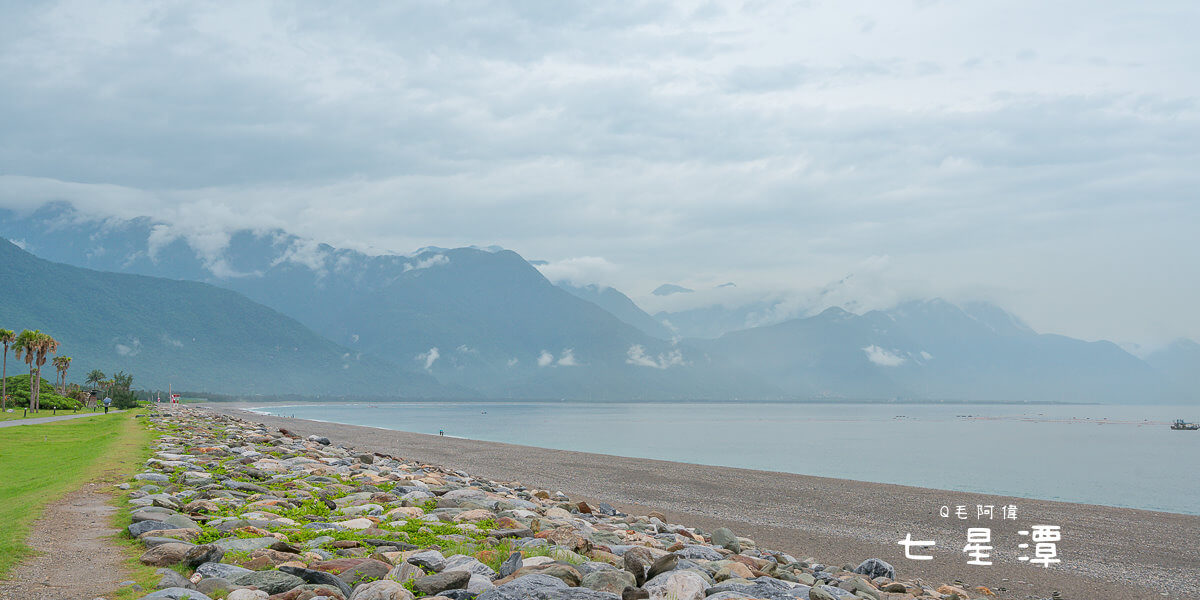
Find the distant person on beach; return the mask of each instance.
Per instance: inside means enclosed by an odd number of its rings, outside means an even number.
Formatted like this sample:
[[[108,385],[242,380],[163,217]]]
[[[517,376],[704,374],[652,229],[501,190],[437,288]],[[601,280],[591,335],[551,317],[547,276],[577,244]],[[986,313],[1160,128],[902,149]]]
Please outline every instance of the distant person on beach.
[[[105,414],[107,414],[109,410],[112,400],[111,398],[106,396],[103,400]]]
[[[439,433],[438,431],[439,436],[444,436],[444,431],[443,429],[439,429]]]

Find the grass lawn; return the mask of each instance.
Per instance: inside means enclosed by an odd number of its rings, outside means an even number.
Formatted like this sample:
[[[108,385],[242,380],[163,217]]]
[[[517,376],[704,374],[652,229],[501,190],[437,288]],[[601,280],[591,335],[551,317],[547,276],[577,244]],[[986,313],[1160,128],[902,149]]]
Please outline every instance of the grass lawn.
[[[16,408],[12,413],[0,412],[0,421],[15,420],[19,420],[25,418],[31,419],[36,418],[89,413],[93,412],[92,409],[80,409],[79,411],[69,410],[60,410],[56,412],[50,409],[45,409],[35,413],[30,413],[23,418],[24,408]],[[103,412],[102,408],[95,412]]]
[[[137,469],[149,450],[152,433],[130,412],[0,429],[0,578],[5,577],[11,569],[32,551],[24,543],[33,522],[41,515],[43,507],[87,481],[121,482]]]

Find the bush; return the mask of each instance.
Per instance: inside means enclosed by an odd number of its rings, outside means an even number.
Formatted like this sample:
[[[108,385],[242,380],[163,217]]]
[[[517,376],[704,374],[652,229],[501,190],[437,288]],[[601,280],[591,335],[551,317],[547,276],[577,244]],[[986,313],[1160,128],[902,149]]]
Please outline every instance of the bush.
[[[138,407],[138,398],[137,394],[129,390],[121,389],[114,389],[110,396],[112,399],[112,406],[119,409],[131,409]]]
[[[54,409],[65,410],[71,410],[84,407],[82,403],[76,400],[58,395],[54,388],[54,384],[43,378],[41,382],[40,401],[41,408],[48,410]],[[7,407],[16,408],[28,407],[30,402],[30,375],[16,375],[6,378],[6,386],[11,399]]]

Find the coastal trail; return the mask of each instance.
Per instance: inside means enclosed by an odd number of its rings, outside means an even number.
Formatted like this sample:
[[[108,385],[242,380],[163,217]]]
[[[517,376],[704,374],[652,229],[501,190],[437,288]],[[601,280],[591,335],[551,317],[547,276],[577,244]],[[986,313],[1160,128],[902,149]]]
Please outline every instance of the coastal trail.
[[[130,579],[126,549],[116,541],[113,520],[119,509],[114,504],[114,482],[125,480],[149,451],[150,433],[130,414],[111,414],[93,419],[56,421],[7,431],[0,444],[0,524],[0,600],[94,598],[112,593],[120,582]]]

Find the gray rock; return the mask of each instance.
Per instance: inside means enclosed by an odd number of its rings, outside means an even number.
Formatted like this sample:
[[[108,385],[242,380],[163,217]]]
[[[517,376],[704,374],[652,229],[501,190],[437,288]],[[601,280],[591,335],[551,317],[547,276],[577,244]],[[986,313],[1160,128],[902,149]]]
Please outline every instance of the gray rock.
[[[154,589],[159,590],[173,588],[180,588],[195,589],[195,586],[186,578],[176,571],[171,569],[162,568],[157,570],[155,574],[162,575],[160,581]]]
[[[225,554],[224,550],[217,546],[212,544],[203,544],[205,545],[195,546],[189,549],[182,560],[183,564],[191,568],[195,568],[205,563],[219,563]]]
[[[184,515],[180,514],[172,514],[161,520],[177,529],[182,529],[201,530],[200,526],[191,519]]]
[[[500,566],[499,575],[501,578],[509,576],[522,566],[522,556],[520,552],[513,552]]]
[[[232,583],[225,579],[217,577],[204,579],[195,584],[195,588],[202,593],[209,596],[215,596],[222,592],[227,592],[235,587]]]
[[[496,587],[491,580],[487,577],[472,573],[469,580],[465,591],[470,593],[472,598],[477,595]],[[445,595],[450,592],[441,592]]]
[[[144,596],[142,600],[211,600],[210,597],[194,589],[180,588],[168,588],[156,591],[148,595]]]
[[[893,566],[883,560],[876,558],[872,558],[864,561],[854,569],[855,573],[861,574],[873,579],[877,577],[886,577],[890,579],[895,579],[895,571]]]
[[[304,580],[292,574],[276,570],[268,570],[266,571],[253,571],[239,575],[230,580],[233,584],[244,586],[254,586],[261,590],[265,591],[270,595],[282,593],[304,584]]]
[[[229,580],[224,580],[220,577],[209,577],[196,584],[196,588],[201,594],[212,596],[219,595],[224,592],[228,592],[235,587],[233,583],[229,583]]]
[[[440,572],[445,568],[446,562],[446,558],[439,552],[435,550],[428,550],[411,555],[406,561],[412,564],[434,572]]]
[[[735,553],[740,553],[741,549],[739,541],[732,531],[727,528],[722,527],[715,530],[711,536],[713,545],[719,547],[727,549]]]
[[[436,574],[420,577],[414,580],[413,587],[418,591],[426,595],[435,595],[446,590],[457,589],[465,589],[471,578],[472,573],[467,571],[445,571]]]
[[[159,473],[139,473],[133,476],[134,480],[147,481],[152,481],[162,483],[166,483],[170,482],[170,477],[167,475]]]
[[[337,576],[352,587],[361,583],[378,580],[386,577],[392,568],[390,564],[374,559],[366,559],[345,570],[338,574]]]
[[[149,536],[140,538],[140,540],[146,548],[153,548],[153,547],[168,543],[181,543],[181,541],[173,538]]]
[[[466,571],[493,579],[497,578],[497,573],[488,566],[472,556],[462,555],[455,555],[448,558],[445,564],[444,571]]]
[[[611,570],[597,570],[583,576],[581,587],[615,594],[619,594],[627,587],[635,586],[635,579],[633,574],[627,571],[613,569]]]
[[[620,570],[608,563],[592,561],[588,561],[574,566],[583,576],[597,571],[606,570]]]
[[[138,559],[142,564],[150,566],[168,566],[180,563],[192,546],[190,544],[174,543],[168,543],[153,547],[144,552]]]
[[[142,534],[149,531],[160,530],[175,529],[176,527],[163,521],[155,520],[146,520],[134,523],[126,527],[132,537],[136,538]]]
[[[346,582],[331,573],[298,567],[290,566],[281,566],[278,570],[298,577],[306,583],[311,584],[325,585],[336,588],[342,592],[347,598],[351,595],[352,589]]]
[[[398,582],[385,579],[362,584],[355,589],[354,592],[349,598],[349,600],[413,600],[413,595]]]
[[[682,558],[698,560],[706,560],[711,561],[720,560],[724,558],[719,552],[708,546],[696,544],[697,545],[688,545],[674,553],[678,555]]]
[[[214,541],[212,544],[227,552],[251,552],[268,548],[278,540],[272,537],[261,537],[259,538],[224,538]]]
[[[202,564],[196,568],[195,573],[201,575],[202,578],[219,578],[228,580],[232,580],[238,576],[252,572],[251,570],[239,566],[222,563],[210,562]]]
[[[132,512],[131,515],[131,523],[137,523],[145,521],[165,521],[166,518],[177,513],[170,510],[158,507],[145,507]]]
[[[633,574],[635,578],[636,584],[640,587],[647,579],[646,575],[654,561],[653,555],[645,547],[633,547],[623,551],[623,563],[625,570]]]
[[[657,559],[650,567],[646,576],[647,580],[652,579],[658,575],[675,569],[678,566],[680,558],[677,554],[668,554]]]
[[[568,585],[558,578],[540,574],[531,574],[520,577],[481,594],[476,600],[527,600],[535,598],[545,598],[544,594],[552,591],[568,589]]]

